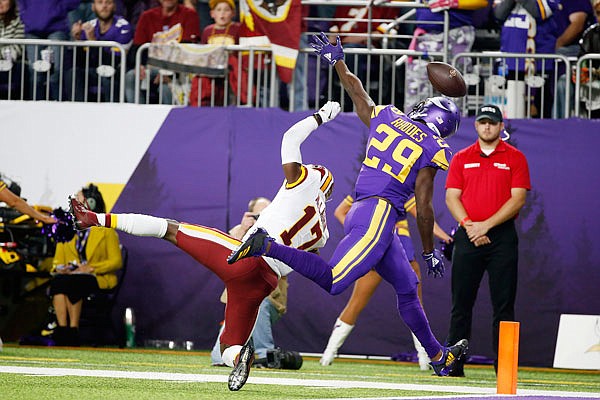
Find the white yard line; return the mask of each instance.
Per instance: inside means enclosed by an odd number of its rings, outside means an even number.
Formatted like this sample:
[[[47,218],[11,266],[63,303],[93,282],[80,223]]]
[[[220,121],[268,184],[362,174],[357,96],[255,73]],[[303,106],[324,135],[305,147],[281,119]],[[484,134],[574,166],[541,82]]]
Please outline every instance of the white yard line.
[[[447,386],[366,381],[311,379],[277,378],[257,377],[249,376],[248,384],[288,385],[310,387],[347,388],[368,388],[412,391],[449,392],[466,395],[472,395],[469,397],[498,396],[495,388],[491,388],[464,386]],[[223,383],[227,382],[227,375],[174,373],[107,370],[97,370],[62,368],[22,367],[18,366],[0,366],[0,373],[5,373],[48,376],[78,376],[156,380],[191,382],[216,382]],[[517,394],[529,396],[574,397],[581,398],[598,398],[598,393],[550,391],[525,389],[519,389]],[[412,399],[431,398],[432,397],[412,397]],[[439,399],[455,397],[449,396],[440,396]]]

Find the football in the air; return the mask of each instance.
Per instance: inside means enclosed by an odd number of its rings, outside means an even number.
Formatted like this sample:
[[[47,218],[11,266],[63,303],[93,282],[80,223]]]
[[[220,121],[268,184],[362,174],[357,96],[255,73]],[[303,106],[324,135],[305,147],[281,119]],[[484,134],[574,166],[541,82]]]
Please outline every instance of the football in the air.
[[[443,62],[431,62],[427,64],[427,73],[429,80],[434,88],[443,95],[450,97],[459,97],[464,96],[467,92],[466,85],[461,73],[455,67]]]

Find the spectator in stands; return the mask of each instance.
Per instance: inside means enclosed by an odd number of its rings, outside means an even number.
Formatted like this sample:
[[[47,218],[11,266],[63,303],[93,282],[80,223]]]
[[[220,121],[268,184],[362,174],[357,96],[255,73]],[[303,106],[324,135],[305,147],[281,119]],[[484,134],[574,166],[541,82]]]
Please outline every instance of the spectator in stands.
[[[97,89],[103,101],[119,101],[119,69],[121,61],[125,59],[125,55],[120,54],[118,48],[84,48],[78,47],[79,55],[77,59],[78,65],[74,66],[75,84],[73,84],[73,70],[69,71],[65,78],[67,85],[67,96],[71,98],[74,89],[74,100],[79,101],[84,101],[86,88],[89,94],[91,88]],[[72,39],[78,41],[113,41],[122,44],[126,52],[131,45],[133,33],[127,20],[115,14],[116,8],[115,0],[93,0],[92,9],[96,18],[87,22],[76,21],[71,28]],[[111,65],[114,69],[114,75],[99,78],[97,70],[98,65]],[[88,81],[86,86],[85,78],[87,70]],[[89,53],[89,61],[87,58],[85,53]]]
[[[581,50],[580,41],[587,26],[594,22],[592,4],[587,0],[574,0],[561,3],[557,12],[557,18],[559,30],[562,34],[558,37],[556,45],[556,53],[571,57],[576,57],[580,55]],[[558,80],[557,87],[557,95],[554,103],[553,118],[565,118],[565,109],[566,83],[571,77],[571,71],[562,71]],[[571,83],[570,92],[570,108],[573,109],[575,100],[575,86]]]
[[[576,57],[580,52],[579,42],[585,29],[589,26],[594,23],[594,16],[590,0],[570,0],[566,1],[562,0],[559,6],[555,16],[558,26],[559,35],[556,41],[556,53],[570,57]]]
[[[24,24],[26,39],[44,39],[62,41],[69,41],[69,31],[67,13],[79,6],[80,0],[18,0],[18,6],[21,18]],[[62,96],[60,92],[61,82],[59,82],[62,65],[64,54],[61,46],[50,46],[46,48],[35,45],[27,45],[26,50],[30,68],[30,85],[31,95],[38,99],[60,100]],[[34,73],[33,65],[35,61],[47,57],[52,66],[49,82],[46,82],[46,73]],[[42,57],[42,50],[50,50],[43,53],[45,57]],[[47,96],[44,89],[48,90]],[[44,86],[49,84],[49,88]]]
[[[198,16],[195,11],[181,5],[175,0],[159,0],[160,6],[145,11],[141,16],[136,28],[132,48],[130,54],[135,55],[139,46],[151,42],[155,33],[166,31],[180,23],[181,30],[181,42],[195,42],[200,38]],[[139,73],[134,68],[128,71],[126,77],[126,98],[128,102],[135,102],[135,82],[137,78],[143,83],[149,73],[150,87],[140,92],[140,104],[151,100],[146,98],[147,91],[149,95],[155,94],[162,98],[162,104],[172,104],[172,95],[168,85],[168,78],[161,75],[157,69],[153,68],[149,69],[145,66],[147,57],[143,57]]]
[[[450,60],[455,54],[471,51],[475,38],[475,29],[473,25],[473,11],[488,6],[487,0],[424,0],[428,8],[416,8],[416,18],[419,22],[413,34],[413,40],[408,49],[424,52],[444,51],[443,30],[444,10],[449,10],[448,54]],[[429,60],[423,59],[414,59],[409,61],[406,67],[404,109],[411,109],[424,98],[429,96],[430,86],[428,82],[425,66]],[[464,69],[471,65],[461,64],[458,69]]]
[[[585,107],[583,115],[593,118],[600,118],[600,67],[597,60],[590,60],[582,64],[580,97]],[[597,23],[589,27],[584,33],[580,41],[581,51],[579,54],[580,57],[586,54],[595,53],[600,54],[600,0],[592,0],[592,3]]]
[[[239,39],[240,24],[232,21],[235,14],[235,4],[233,0],[210,0],[210,15],[214,22],[203,30],[201,40],[201,44],[206,44],[226,46],[237,44]],[[225,81],[221,78],[212,78],[195,76],[192,81],[190,96],[190,105],[195,106],[199,106],[198,97],[201,97],[200,105],[205,106],[220,106],[224,105]],[[237,67],[237,63],[231,65],[232,72]],[[231,84],[231,90],[235,91],[235,87]],[[230,83],[234,82],[234,79],[229,79]]]
[[[57,243],[53,264],[55,275],[50,284],[50,291],[58,325],[52,335],[57,346],[79,346],[79,324],[84,298],[102,289],[110,289],[116,286],[117,280],[115,272],[122,267],[122,259],[118,235],[114,229],[104,229],[97,227],[93,227],[88,230],[79,231],[70,242]],[[104,200],[97,186],[91,184],[78,191],[77,198],[89,209],[96,212],[106,212]]]
[[[123,0],[123,14],[125,19],[129,21],[133,32],[135,32],[137,24],[139,20],[142,13],[151,8],[160,6],[159,0]]]
[[[558,8],[559,0],[494,0],[494,15],[499,22],[503,24],[501,32],[501,51],[511,53],[536,54],[554,54],[558,34],[556,21],[554,14]],[[552,108],[553,84],[554,60],[517,59],[509,58],[505,60],[508,73],[508,79],[515,80],[518,74],[518,81],[529,75],[541,75],[540,71],[544,71],[545,84],[542,90],[532,90],[532,96],[529,100],[531,107],[531,117],[550,117]],[[544,108],[541,110],[542,98],[539,91],[543,92],[543,100]]]
[[[0,74],[0,99],[9,99],[9,94],[11,99],[15,99],[21,88],[21,68],[22,70],[21,58],[23,49],[21,45],[14,45],[4,45],[0,46],[0,59],[3,63],[12,64],[11,74],[9,79],[9,71],[3,70]],[[7,39],[22,39],[25,37],[24,32],[24,26],[18,14],[16,4],[16,0],[0,0],[0,38]]]

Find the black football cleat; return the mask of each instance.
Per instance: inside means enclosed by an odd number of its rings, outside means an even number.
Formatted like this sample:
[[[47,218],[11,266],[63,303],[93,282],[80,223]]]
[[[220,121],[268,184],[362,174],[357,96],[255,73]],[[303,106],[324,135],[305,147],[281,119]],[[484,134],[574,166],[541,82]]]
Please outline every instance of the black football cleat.
[[[228,387],[230,391],[237,391],[241,389],[247,381],[254,358],[254,346],[249,342],[241,348],[239,355],[237,363],[230,374],[228,380]]]
[[[274,241],[263,228],[259,228],[254,232],[243,242],[240,245],[236,250],[232,251],[231,255],[227,259],[228,264],[232,264],[244,258],[255,256],[260,256],[266,254],[268,243]]]
[[[75,222],[77,229],[82,230],[87,229],[93,226],[99,226],[98,220],[96,214],[88,209],[85,205],[72,196],[69,196],[69,211],[74,217]]]
[[[466,339],[462,339],[453,346],[449,347],[444,347],[443,350],[442,357],[437,361],[433,361],[430,363],[436,375],[441,376],[448,376],[450,372],[458,360],[465,355],[468,349],[468,342]]]

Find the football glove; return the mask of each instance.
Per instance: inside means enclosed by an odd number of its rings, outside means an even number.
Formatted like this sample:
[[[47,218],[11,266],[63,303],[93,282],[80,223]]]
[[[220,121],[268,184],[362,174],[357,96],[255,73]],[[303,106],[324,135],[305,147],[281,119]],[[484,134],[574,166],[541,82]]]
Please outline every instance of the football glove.
[[[320,116],[322,123],[326,123],[333,119],[340,113],[341,107],[339,103],[334,101],[329,101],[316,113]]]
[[[458,8],[458,0],[431,0],[427,1],[428,8],[430,8],[431,12],[435,13],[454,8]]]
[[[433,275],[434,278],[443,277],[445,270],[442,255],[440,251],[435,249],[430,253],[423,253],[422,256],[427,265],[428,271],[428,275]]]
[[[320,35],[313,35],[313,40],[310,44],[313,48],[315,53],[328,63],[333,66],[339,60],[343,60],[344,56],[343,48],[341,44],[341,40],[338,35],[337,38],[336,45],[332,45],[329,41],[328,37],[325,33],[321,32]]]

